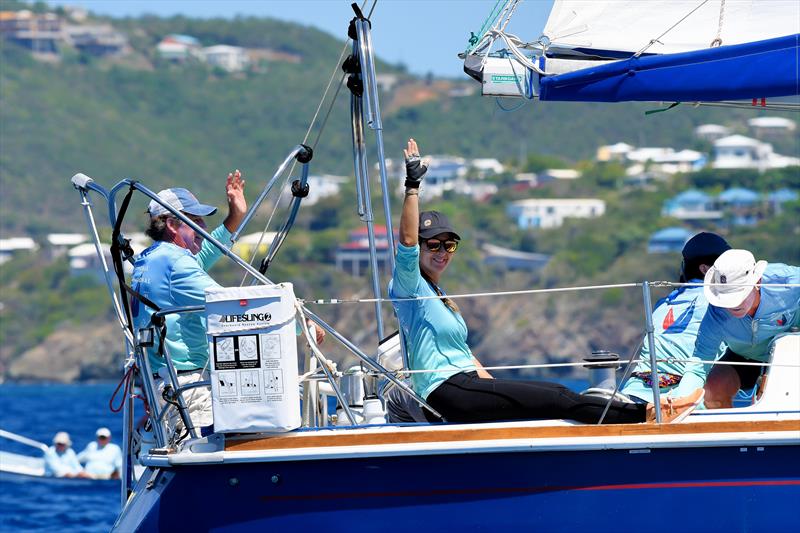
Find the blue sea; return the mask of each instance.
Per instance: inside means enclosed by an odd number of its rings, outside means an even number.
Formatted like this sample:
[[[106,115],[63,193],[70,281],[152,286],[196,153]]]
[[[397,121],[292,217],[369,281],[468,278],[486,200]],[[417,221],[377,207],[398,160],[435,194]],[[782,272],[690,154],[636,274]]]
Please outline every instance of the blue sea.
[[[52,532],[67,533],[106,532],[110,530],[120,510],[120,483],[116,481],[103,481],[24,478],[20,476],[0,474],[0,532]],[[109,408],[109,401],[117,383],[71,385],[47,384],[0,384],[0,428],[50,445],[55,432],[67,431],[71,437],[77,453],[93,440],[96,429],[103,426],[111,428],[113,441],[121,444],[122,413],[113,413]],[[32,455],[39,455],[35,449],[0,437],[0,447],[3,451]],[[582,390],[586,385],[585,380],[558,380],[574,390]]]
[[[24,479],[20,476],[0,475],[0,531],[27,532],[106,532],[110,530],[120,509],[120,482],[114,481]],[[111,428],[113,442],[121,443],[122,413],[112,413],[107,405],[117,383],[75,385],[30,385],[8,384],[0,385],[0,428],[50,445],[55,432],[66,431],[70,434],[75,452],[80,452],[93,438],[97,428],[104,426]],[[0,447],[3,451],[39,456],[37,450],[0,437]]]

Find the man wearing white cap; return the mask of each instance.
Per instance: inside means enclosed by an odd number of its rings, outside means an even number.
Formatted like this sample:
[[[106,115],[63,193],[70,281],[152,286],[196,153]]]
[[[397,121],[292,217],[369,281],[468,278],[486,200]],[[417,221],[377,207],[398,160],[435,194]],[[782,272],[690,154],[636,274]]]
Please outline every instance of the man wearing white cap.
[[[724,341],[729,347],[720,361],[738,363],[768,362],[769,345],[776,336],[800,326],[800,279],[800,268],[778,263],[769,264],[765,261],[756,261],[752,253],[746,250],[732,249],[722,254],[704,277],[704,291],[710,307],[699,329],[695,353],[703,359]],[[755,386],[763,367],[755,365],[719,364],[714,366],[706,382],[705,406],[710,409],[731,407],[733,398],[739,389],[749,390]]]
[[[69,478],[80,477],[86,477],[74,451],[71,447],[72,443],[68,433],[63,431],[56,433],[53,439],[53,446],[49,447],[44,455],[45,465],[45,475],[53,477],[65,477]]]
[[[221,256],[221,252],[156,201],[151,201],[148,208],[150,222],[147,233],[155,243],[136,257],[132,277],[132,288],[162,309],[176,307],[205,305],[205,288],[219,286],[206,272]],[[208,379],[208,347],[204,313],[169,314],[166,318],[167,333],[165,343],[179,376],[180,385]],[[230,238],[245,216],[247,208],[244,192],[244,182],[239,171],[228,174],[225,188],[229,213],[222,224],[211,232],[212,237],[225,244],[231,245]],[[158,192],[159,199],[184,214],[201,228],[206,228],[204,217],[214,214],[218,208],[199,202],[191,192],[182,188],[171,188]],[[210,391],[207,387],[192,389],[184,396],[195,428],[212,425]],[[132,298],[132,308],[135,328],[149,327],[154,310],[136,298]],[[150,349],[149,358],[152,372],[162,377],[166,375],[164,359]],[[169,421],[178,427],[182,424],[175,413]]]
[[[122,462],[122,453],[119,446],[110,442],[111,438],[111,433],[109,429],[105,427],[101,427],[96,432],[96,441],[90,442],[82,452],[77,455],[77,458],[80,463],[85,463],[85,471],[87,475],[95,479],[117,479],[121,476]]]

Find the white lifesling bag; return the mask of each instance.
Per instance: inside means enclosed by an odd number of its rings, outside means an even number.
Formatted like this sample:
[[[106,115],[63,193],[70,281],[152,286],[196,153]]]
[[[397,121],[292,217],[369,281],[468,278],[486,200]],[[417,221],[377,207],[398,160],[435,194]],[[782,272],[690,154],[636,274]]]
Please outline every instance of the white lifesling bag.
[[[295,313],[295,298],[291,282],[276,285],[221,288],[206,289],[206,311],[213,413],[215,431],[225,433],[242,432],[284,432],[300,427],[301,423],[299,392]]]

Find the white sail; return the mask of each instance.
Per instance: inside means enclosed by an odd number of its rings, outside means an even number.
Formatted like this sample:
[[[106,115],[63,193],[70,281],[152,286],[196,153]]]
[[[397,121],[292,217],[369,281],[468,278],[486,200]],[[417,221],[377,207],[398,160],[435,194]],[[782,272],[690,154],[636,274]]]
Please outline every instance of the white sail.
[[[646,53],[666,54],[709,48],[717,37],[725,45],[739,44],[800,33],[800,0],[615,0],[604,2],[592,0],[555,0],[543,34],[557,48],[635,52],[644,48],[654,39],[659,39],[649,47]]]

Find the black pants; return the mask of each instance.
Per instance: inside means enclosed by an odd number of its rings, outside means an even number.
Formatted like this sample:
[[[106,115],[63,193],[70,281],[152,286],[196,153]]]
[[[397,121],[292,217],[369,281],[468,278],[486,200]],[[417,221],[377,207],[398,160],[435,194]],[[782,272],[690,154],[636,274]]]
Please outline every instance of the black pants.
[[[606,399],[577,393],[559,384],[549,382],[478,378],[476,371],[453,375],[427,396],[428,403],[443,415],[448,422],[464,423],[511,420],[548,419],[569,419],[587,423],[597,423],[607,403]],[[646,406],[642,404],[630,404],[613,400],[604,419],[603,423],[633,423],[644,422],[646,418]],[[426,409],[426,415],[430,421],[437,421]]]

